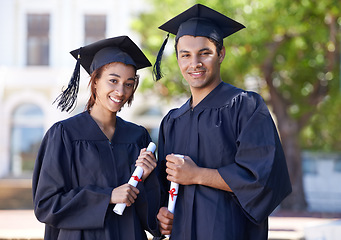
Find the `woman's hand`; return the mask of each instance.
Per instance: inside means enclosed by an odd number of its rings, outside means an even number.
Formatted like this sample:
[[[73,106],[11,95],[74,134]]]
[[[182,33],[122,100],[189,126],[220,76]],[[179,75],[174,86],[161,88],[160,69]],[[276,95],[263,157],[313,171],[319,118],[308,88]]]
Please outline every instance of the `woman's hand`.
[[[114,204],[119,203],[124,203],[128,206],[130,206],[134,203],[136,198],[139,193],[139,190],[135,187],[134,187],[127,183],[116,188],[112,191],[110,203]]]
[[[147,178],[157,165],[157,161],[153,153],[149,151],[146,151],[146,148],[142,149],[141,148],[140,154],[137,160],[135,165],[138,166],[142,167],[144,171],[143,170],[142,181],[143,181]]]

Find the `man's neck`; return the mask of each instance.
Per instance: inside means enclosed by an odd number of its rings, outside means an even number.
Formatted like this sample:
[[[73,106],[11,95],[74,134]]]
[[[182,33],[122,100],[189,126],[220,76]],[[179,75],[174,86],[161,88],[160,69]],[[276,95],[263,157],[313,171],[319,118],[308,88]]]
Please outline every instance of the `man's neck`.
[[[199,104],[205,97],[219,85],[222,81],[220,80],[221,81],[217,81],[216,83],[204,88],[191,88],[192,99],[191,106],[193,108]]]

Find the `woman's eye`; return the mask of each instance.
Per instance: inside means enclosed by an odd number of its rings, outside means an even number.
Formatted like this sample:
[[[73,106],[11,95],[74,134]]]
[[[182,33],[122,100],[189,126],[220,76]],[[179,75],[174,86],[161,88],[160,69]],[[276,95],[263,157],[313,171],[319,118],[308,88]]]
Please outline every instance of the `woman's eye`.
[[[115,83],[117,83],[117,80],[115,79],[110,79],[110,82]]]
[[[134,83],[126,83],[126,85],[125,83],[126,87],[131,88],[134,86]]]

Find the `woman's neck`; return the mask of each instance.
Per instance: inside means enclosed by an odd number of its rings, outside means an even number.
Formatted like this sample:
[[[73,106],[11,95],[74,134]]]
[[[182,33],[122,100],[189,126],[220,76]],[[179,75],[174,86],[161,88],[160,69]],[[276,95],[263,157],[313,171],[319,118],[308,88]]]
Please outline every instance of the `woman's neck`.
[[[114,134],[116,126],[116,111],[115,113],[108,111],[103,111],[103,109],[95,106],[92,106],[94,107],[90,110],[90,114],[91,116],[95,121],[105,135],[107,136],[108,140],[111,140]]]

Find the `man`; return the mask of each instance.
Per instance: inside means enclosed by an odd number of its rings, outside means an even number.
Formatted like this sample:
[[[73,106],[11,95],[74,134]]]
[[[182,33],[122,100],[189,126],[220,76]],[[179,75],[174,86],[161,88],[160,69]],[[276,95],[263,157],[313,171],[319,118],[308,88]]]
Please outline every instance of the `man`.
[[[159,210],[158,217],[161,234],[171,235],[171,239],[182,240],[220,240],[267,239],[268,231],[268,216],[291,191],[291,187],[285,158],[276,129],[270,114],[262,98],[257,93],[245,91],[223,82],[220,76],[220,68],[225,56],[224,38],[243,28],[241,24],[205,6],[197,4],[164,24],[159,28],[176,35],[175,44],[178,64],[183,76],[189,84],[192,96],[182,107],[172,110],[165,116],[160,126],[159,145],[159,161],[158,170],[163,196],[163,207]],[[174,215],[165,208],[170,181],[180,184]],[[159,69],[162,49],[155,66],[158,79],[161,75]],[[183,159],[173,154],[182,154]]]

